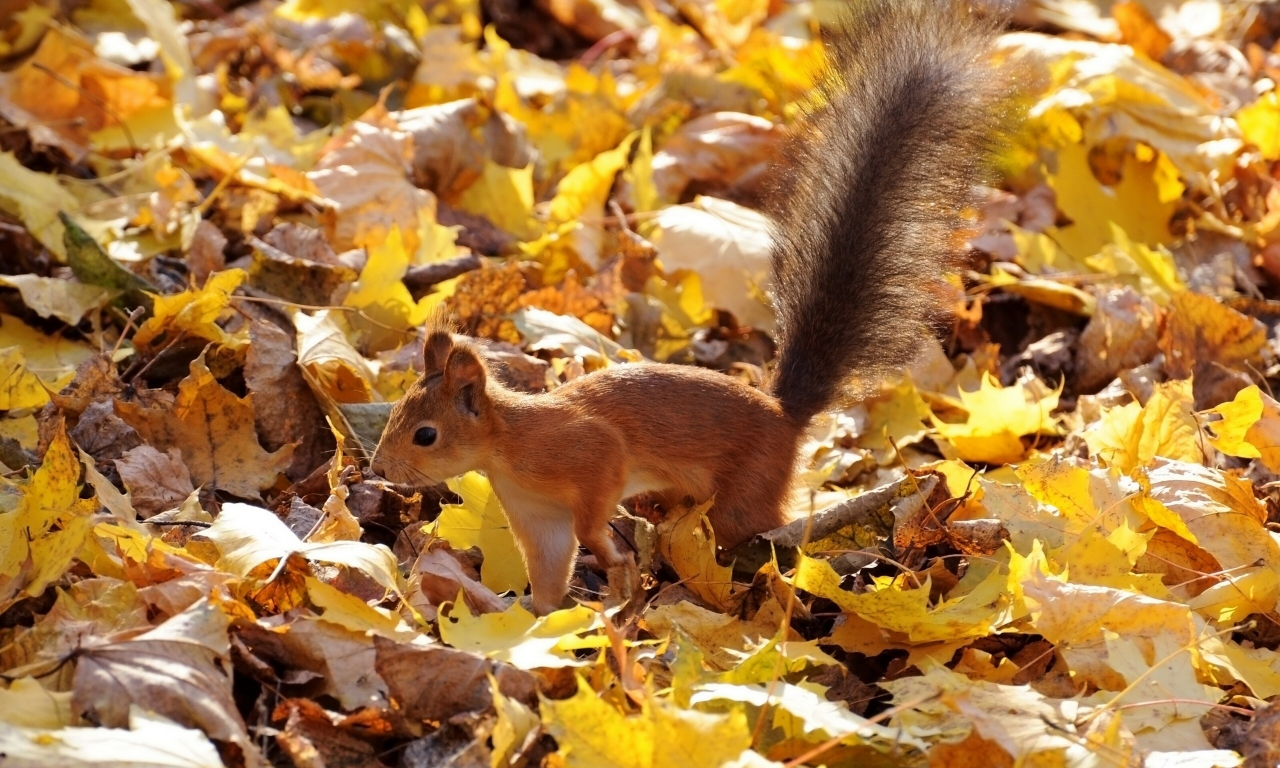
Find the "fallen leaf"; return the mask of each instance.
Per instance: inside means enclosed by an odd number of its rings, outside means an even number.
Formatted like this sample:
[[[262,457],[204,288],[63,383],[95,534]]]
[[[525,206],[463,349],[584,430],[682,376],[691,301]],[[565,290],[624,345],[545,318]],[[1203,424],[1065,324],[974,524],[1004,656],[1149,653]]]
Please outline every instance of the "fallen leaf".
[[[289,556],[296,553],[316,562],[342,565],[359,570],[372,578],[390,593],[402,594],[398,565],[394,556],[386,547],[354,541],[341,541],[321,543],[303,542],[274,515],[266,510],[245,504],[224,504],[214,524],[202,534],[215,543],[222,554],[218,568],[245,578],[258,566],[273,560],[279,561],[275,572],[280,572]]]
[[[968,413],[968,421],[958,424],[950,424],[934,418],[934,425],[939,434],[951,443],[962,460],[995,464],[1017,462],[1025,456],[1026,448],[1020,439],[1024,436],[1041,434],[1054,435],[1060,430],[1052,413],[1058,406],[1058,391],[1040,399],[1019,384],[1004,389],[990,374],[985,374],[979,389],[975,391],[960,390],[959,396],[963,407]]]
[[[0,283],[18,289],[25,304],[43,317],[55,317],[70,325],[78,325],[86,314],[103,306],[112,296],[110,292],[100,287],[80,283],[28,274],[0,277]]]
[[[434,221],[435,197],[429,192],[412,184],[413,136],[403,130],[382,106],[376,106],[329,141],[316,164],[307,176],[323,196],[336,206],[326,225],[334,247],[341,250],[353,247],[371,248],[380,245],[395,228],[401,233],[404,249],[411,254],[417,251],[419,243],[418,233],[423,221]]]
[[[126,451],[120,459],[114,461],[122,482],[129,491],[133,507],[142,515],[144,519],[176,507],[189,497],[195,489],[179,449],[171,447],[167,453],[162,453],[148,444]]]
[[[1126,472],[1149,464],[1158,457],[1195,462],[1202,461],[1203,453],[1199,443],[1199,429],[1195,419],[1191,380],[1182,380],[1159,385],[1145,406],[1131,403],[1108,410],[1096,427],[1083,434],[1091,453],[1101,457],[1107,464]]]
[[[148,408],[132,402],[116,401],[116,413],[150,444],[162,450],[178,449],[196,484],[222,490],[244,498],[256,498],[261,490],[275,484],[277,475],[288,468],[293,447],[287,446],[270,454],[262,448],[255,433],[252,396],[241,399],[222,387],[209,371],[203,354],[190,365],[190,374],[180,382],[177,399],[171,409]]]
[[[705,604],[718,611],[729,611],[739,590],[734,587],[732,567],[720,565],[716,558],[715,534],[706,515],[713,501],[697,506],[686,506],[672,511],[657,525],[657,552],[677,573],[685,586]]]
[[[482,584],[497,593],[509,591],[522,594],[528,582],[523,559],[501,505],[487,478],[477,472],[470,472],[461,477],[446,480],[450,489],[463,499],[460,505],[442,505],[440,518],[423,530],[447,541],[454,549],[463,550],[478,546],[484,557],[480,570]]]
[[[1266,345],[1266,329],[1259,321],[1235,311],[1209,296],[1184,291],[1174,297],[1161,347],[1167,356],[1166,367],[1172,378],[1188,378],[1199,366],[1211,363],[1242,371],[1259,370],[1262,364],[1261,356]]]
[[[737,759],[750,747],[751,739],[746,719],[741,710],[719,715],[682,709],[662,699],[648,698],[639,714],[629,718],[603,699],[584,681],[580,680],[577,693],[571,698],[560,700],[542,699],[542,725],[556,740],[562,757],[569,768],[603,768],[608,765],[623,768],[652,768],[700,765],[722,765]]]
[[[59,425],[41,464],[28,482],[9,492],[9,502],[0,514],[0,583],[0,606],[6,607],[21,596],[38,596],[67,570],[79,552],[94,522],[93,515],[97,508],[96,499],[80,499],[80,462],[70,445],[64,429]]]
[[[200,289],[193,288],[172,296],[157,296],[154,300],[154,313],[138,330],[134,337],[134,343],[142,347],[151,346],[158,339],[168,342],[176,335],[185,335],[224,345],[235,345],[243,343],[224,331],[217,322],[228,309],[231,295],[247,278],[247,274],[238,268],[212,274]]]
[[[108,728],[128,725],[132,708],[137,704],[189,727],[197,728],[213,739],[233,743],[244,753],[247,764],[256,764],[260,758],[232,699],[230,678],[215,662],[227,653],[227,616],[206,600],[149,631],[124,642],[91,644],[83,649],[77,660],[72,701],[73,712],[80,721]]]
[[[559,668],[581,665],[571,650],[581,647],[599,647],[600,636],[583,637],[584,633],[593,632],[600,628],[600,615],[583,605],[557,611],[537,618],[517,601],[501,613],[489,613],[475,616],[455,603],[450,612],[439,621],[440,639],[454,648],[480,654],[493,660],[506,662],[520,669]]]
[[[5,755],[7,764],[16,768],[139,768],[218,768],[223,762],[215,746],[201,730],[182,727],[139,706],[134,706],[129,713],[128,728],[73,728],[51,729],[23,728],[0,724],[0,752]]]
[[[377,673],[388,681],[390,696],[410,720],[441,721],[465,712],[485,711],[493,707],[494,697],[485,677],[495,678],[500,695],[531,704],[536,700],[537,684],[533,675],[508,664],[489,660],[480,655],[438,646],[399,645],[382,638],[375,638]]]

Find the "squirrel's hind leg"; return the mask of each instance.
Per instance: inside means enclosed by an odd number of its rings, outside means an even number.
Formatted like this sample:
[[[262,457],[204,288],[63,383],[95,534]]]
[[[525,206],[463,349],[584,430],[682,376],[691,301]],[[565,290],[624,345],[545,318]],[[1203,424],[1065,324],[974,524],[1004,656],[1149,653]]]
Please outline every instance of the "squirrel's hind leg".
[[[595,557],[600,566],[605,569],[612,597],[629,609],[636,600],[643,599],[644,594],[640,587],[640,574],[633,555],[629,552],[620,552],[609,531],[608,517],[597,514],[574,516],[580,523],[590,521],[577,527],[577,537]],[[600,523],[601,516],[605,521]],[[612,504],[610,509],[617,506]]]

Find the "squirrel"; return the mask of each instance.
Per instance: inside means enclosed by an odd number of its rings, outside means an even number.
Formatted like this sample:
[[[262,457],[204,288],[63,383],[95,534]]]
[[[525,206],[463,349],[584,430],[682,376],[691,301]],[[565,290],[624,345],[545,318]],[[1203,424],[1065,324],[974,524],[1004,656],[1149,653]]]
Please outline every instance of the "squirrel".
[[[720,372],[684,365],[649,363],[616,365],[574,379],[548,393],[532,395],[512,391],[496,381],[476,344],[441,327],[426,329],[423,375],[394,407],[371,463],[372,471],[394,483],[425,486],[478,468],[488,476],[527,564],[533,613],[545,615],[563,604],[580,542],[610,574],[635,566],[608,534],[619,501],[646,492],[666,506],[683,500],[712,501],[708,517],[718,543],[727,550],[785,523],[801,443],[812,419],[855,393],[849,380],[876,381],[910,363],[937,322],[943,275],[964,263],[964,210],[976,205],[975,187],[997,151],[1010,83],[993,52],[999,24],[954,0],[864,0],[848,5],[841,35],[828,44],[829,62],[816,87],[816,97],[791,130],[767,206],[772,222],[773,302],[778,322],[778,357],[767,393]]]

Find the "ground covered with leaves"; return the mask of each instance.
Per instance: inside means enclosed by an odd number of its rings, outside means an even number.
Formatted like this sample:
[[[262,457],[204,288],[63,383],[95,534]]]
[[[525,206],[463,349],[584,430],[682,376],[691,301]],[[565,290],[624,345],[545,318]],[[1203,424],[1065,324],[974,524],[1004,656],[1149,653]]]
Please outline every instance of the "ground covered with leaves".
[[[1000,52],[1028,66],[1028,114],[972,227],[975,268],[954,278],[950,329],[875,397],[819,419],[807,443],[792,525],[720,553],[702,506],[655,515],[640,502],[613,529],[643,569],[644,605],[623,617],[592,557],[580,559],[571,588],[580,605],[537,619],[516,602],[528,585],[521,559],[488,481],[476,472],[424,490],[389,485],[366,470],[388,410],[421,368],[420,323],[441,309],[479,339],[503,382],[539,392],[603,367],[651,360],[705,366],[759,385],[774,357],[762,196],[782,140],[824,57],[818,36],[839,4],[830,0],[258,0],[0,0],[0,613],[0,766],[750,766],[1275,765],[1280,754],[1280,460],[1280,300],[1280,4],[1260,2],[1025,0]]]

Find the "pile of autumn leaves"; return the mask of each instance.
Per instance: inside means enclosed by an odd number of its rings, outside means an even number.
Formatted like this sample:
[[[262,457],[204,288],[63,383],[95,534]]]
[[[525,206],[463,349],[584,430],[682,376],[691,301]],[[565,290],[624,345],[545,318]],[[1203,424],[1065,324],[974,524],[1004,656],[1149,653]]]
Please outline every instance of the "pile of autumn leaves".
[[[648,604],[620,627],[600,573],[580,564],[573,587],[582,605],[537,619],[514,602],[528,580],[492,488],[475,472],[418,494],[387,486],[360,469],[389,407],[414,377],[417,325],[441,305],[479,337],[511,385],[537,391],[600,367],[648,359],[709,365],[757,382],[770,354],[756,282],[765,275],[764,221],[749,208],[819,51],[808,27],[768,3],[681,2],[695,29],[655,12],[626,17],[647,35],[630,58],[566,67],[511,48],[464,1],[384,10],[298,2],[246,9],[183,29],[162,0],[130,0],[128,9],[92,2],[59,27],[50,6],[32,5],[3,39],[19,62],[0,75],[0,116],[30,139],[24,151],[0,153],[0,208],[14,236],[0,326],[0,460],[15,470],[0,483],[0,740],[5,765],[391,765],[742,766],[1050,760],[1064,764],[1172,759],[1198,767],[1267,759],[1269,697],[1280,693],[1274,622],[1280,593],[1280,547],[1268,527],[1280,461],[1280,405],[1270,397],[1278,305],[1235,290],[1266,283],[1246,255],[1271,253],[1280,234],[1275,92],[1244,104],[1162,64],[1171,44],[1148,15],[1125,15],[1123,46],[1029,34],[1008,35],[1001,45],[1048,75],[1019,143],[1005,159],[1011,193],[992,193],[975,243],[992,261],[956,298],[952,355],[930,343],[918,365],[866,402],[823,418],[813,431],[793,510],[816,517],[719,559],[703,506],[616,523],[645,575]],[[149,73],[106,62],[91,41],[121,30],[128,55],[164,62]],[[502,255],[481,269],[414,282],[431,269],[466,263],[467,251]],[[98,176],[91,183],[36,170],[52,154]],[[376,100],[374,82],[398,82],[408,109],[394,112]],[[250,103],[268,85],[294,99],[299,111]],[[1038,338],[1002,338],[1009,305]],[[320,104],[338,128],[304,122]]]

